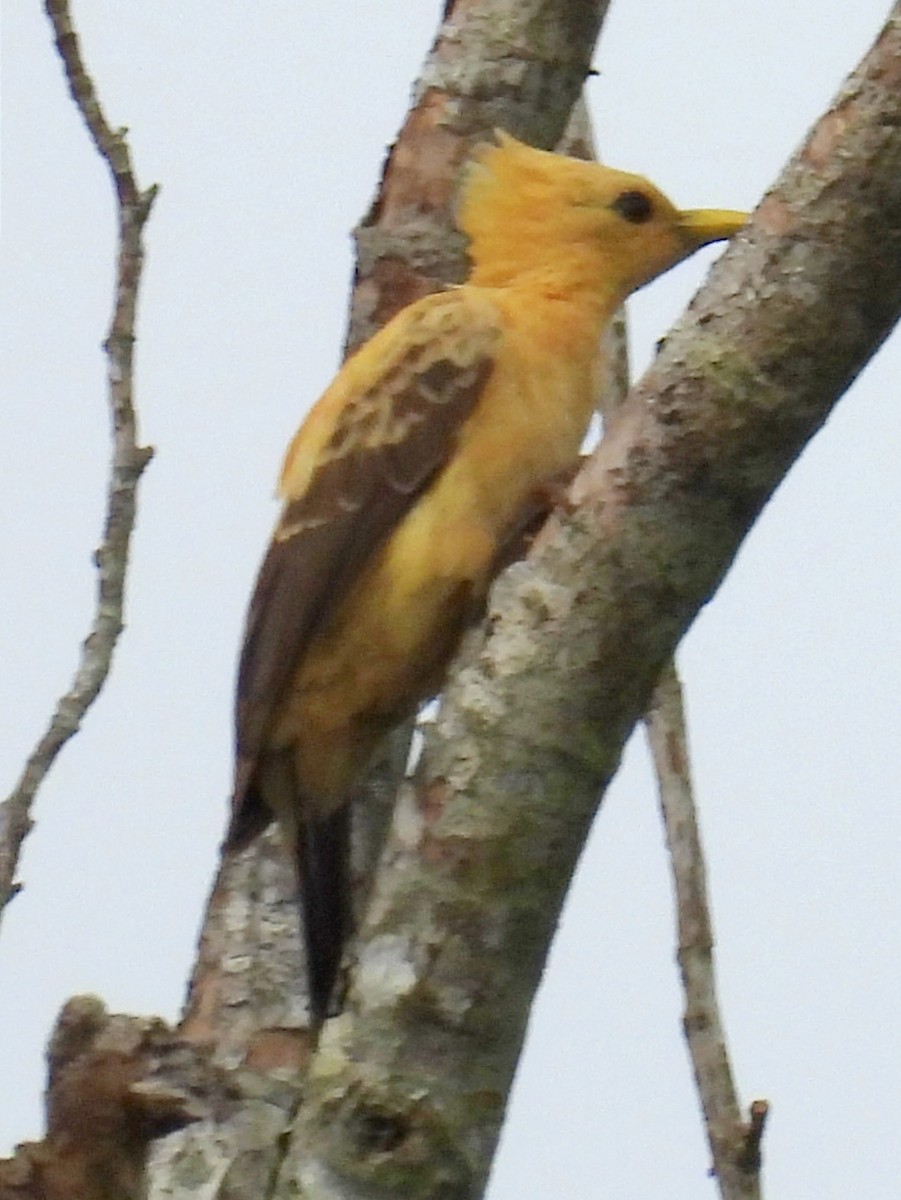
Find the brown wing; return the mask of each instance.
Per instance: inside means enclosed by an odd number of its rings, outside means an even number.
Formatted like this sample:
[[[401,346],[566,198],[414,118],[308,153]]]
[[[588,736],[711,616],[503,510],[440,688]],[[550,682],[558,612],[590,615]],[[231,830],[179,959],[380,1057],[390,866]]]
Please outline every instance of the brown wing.
[[[370,386],[355,393],[345,403],[302,495],[286,504],[259,573],[249,612],[238,674],[236,714],[236,768],[230,845],[241,845],[269,820],[253,790],[253,777],[269,724],[308,644],[346,594],[354,579],[453,453],[458,430],[477,403],[492,369],[499,328],[483,317],[477,321],[464,303],[453,303],[459,292],[429,297],[402,313],[376,338],[389,344],[393,334],[399,347],[393,356],[374,340],[361,350],[381,365]]]

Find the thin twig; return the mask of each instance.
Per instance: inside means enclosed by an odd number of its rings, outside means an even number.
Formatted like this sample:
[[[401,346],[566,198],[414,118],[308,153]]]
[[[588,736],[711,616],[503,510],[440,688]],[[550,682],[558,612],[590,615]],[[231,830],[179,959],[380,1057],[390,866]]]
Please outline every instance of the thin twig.
[[[713,942],[706,888],[706,872],[695,811],[681,686],[674,661],[662,670],[644,719],[655,770],[676,895],[679,959],[685,998],[684,1027],[722,1200],[760,1200],[760,1145],[768,1108],[765,1101],[754,1101],[748,1125],[743,1123],[718,1007],[713,958]],[[625,401],[631,384],[625,311],[620,312],[606,334],[604,352],[606,367],[599,406],[604,422],[611,420]],[[589,157],[595,157],[588,119],[577,113],[573,131]]]
[[[152,455],[152,449],[137,445],[137,424],[133,401],[133,354],[136,304],[143,259],[142,233],[157,192],[155,185],[142,193],[136,182],[124,131],[110,128],[82,59],[67,0],[45,0],[45,6],[73,99],[102,158],[109,168],[117,198],[118,238],[114,309],[105,348],[113,446],[103,537],[94,559],[98,570],[97,605],[71,687],[59,701],[47,729],[32,752],[12,793],[0,806],[0,916],[21,887],[14,881],[21,847],[32,826],[31,809],[35,795],[64,744],[77,730],[108,676],[116,643],[123,628],[123,606],[130,537],[135,523],[137,484]]]
[[[661,807],[673,874],[678,926],[678,958],[685,998],[684,1029],[704,1117],[713,1163],[712,1173],[716,1176],[723,1200],[760,1200],[760,1143],[768,1107],[765,1101],[754,1101],[748,1126],[742,1120],[716,994],[712,928],[707,896],[706,873],[691,783],[682,691],[673,663],[667,666],[659,679],[644,721],[657,775]]]

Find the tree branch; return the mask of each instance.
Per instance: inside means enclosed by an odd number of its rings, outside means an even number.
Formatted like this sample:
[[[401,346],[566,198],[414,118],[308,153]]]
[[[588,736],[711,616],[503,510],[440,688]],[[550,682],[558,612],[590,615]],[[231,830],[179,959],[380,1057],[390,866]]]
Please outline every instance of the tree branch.
[[[684,1028],[716,1175],[723,1200],[760,1200],[760,1140],[764,1126],[747,1126],[741,1121],[739,1101],[717,999],[713,952],[713,934],[707,898],[706,871],[696,813],[682,690],[674,659],[665,665],[652,693],[644,722],[656,777],[673,881],[677,921],[678,957],[685,1000]],[[606,425],[611,422],[627,400],[630,384],[630,371],[624,312],[608,330],[606,350],[606,379],[599,406]],[[765,1102],[755,1101],[752,1116]]]
[[[98,577],[96,610],[71,687],[58,703],[48,727],[30,755],[17,785],[0,807],[0,917],[20,886],[14,880],[22,846],[32,826],[31,809],[37,792],[63,746],[74,735],[109,674],[113,653],[123,626],[123,607],[129,544],[135,519],[137,482],[152,456],[152,449],[138,446],[132,372],[136,304],[143,258],[142,232],[158,189],[141,192],[136,183],[124,130],[110,129],[83,63],[67,0],[46,0],[45,6],[72,95],[99,152],[109,167],[117,198],[118,240],[114,310],[105,346],[113,447],[103,538],[95,555]]]
[[[675,667],[671,662],[664,670],[656,685],[644,722],[657,776],[661,808],[673,876],[678,930],[678,958],[685,999],[683,1023],[713,1161],[713,1167],[723,1200],[760,1200],[760,1139],[763,1123],[749,1152],[750,1127],[743,1122],[718,1003],[713,956],[714,942],[707,895],[706,870],[694,803],[682,693]],[[759,1111],[766,1102],[754,1101],[751,1112]]]

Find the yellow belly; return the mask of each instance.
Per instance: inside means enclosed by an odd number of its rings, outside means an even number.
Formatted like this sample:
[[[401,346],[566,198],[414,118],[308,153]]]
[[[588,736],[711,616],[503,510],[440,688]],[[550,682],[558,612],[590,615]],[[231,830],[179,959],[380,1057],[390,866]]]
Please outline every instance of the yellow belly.
[[[436,689],[467,621],[477,612],[488,585],[496,553],[495,537],[477,521],[444,521],[438,504],[415,506],[346,597],[325,630],[312,641],[296,673],[269,740],[271,749],[294,747],[296,772],[309,796],[336,803],[344,799],[382,736]]]

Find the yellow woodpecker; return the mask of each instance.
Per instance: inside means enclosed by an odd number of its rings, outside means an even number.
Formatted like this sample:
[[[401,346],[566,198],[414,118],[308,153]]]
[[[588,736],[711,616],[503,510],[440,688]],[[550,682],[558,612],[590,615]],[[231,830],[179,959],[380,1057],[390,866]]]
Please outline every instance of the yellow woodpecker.
[[[464,182],[457,220],[470,241],[471,273],[466,284],[416,301],[401,312],[345,363],[289,445],[280,480],[283,507],[251,600],[237,688],[237,755],[229,849],[238,849],[276,816],[298,869],[314,1021],[324,1019],[349,927],[349,801],[381,739],[438,688],[463,631],[481,612],[488,588],[548,484],[572,468],[595,406],[601,332],[627,295],[707,243],[732,236],[745,222],[745,214],[718,210],[680,211],[645,178],[528,147],[500,132],[498,144],[480,148]]]

